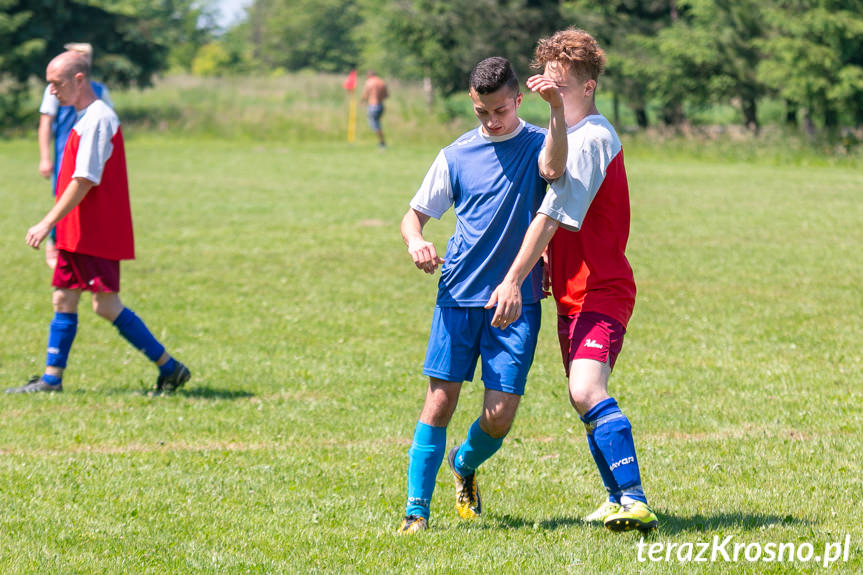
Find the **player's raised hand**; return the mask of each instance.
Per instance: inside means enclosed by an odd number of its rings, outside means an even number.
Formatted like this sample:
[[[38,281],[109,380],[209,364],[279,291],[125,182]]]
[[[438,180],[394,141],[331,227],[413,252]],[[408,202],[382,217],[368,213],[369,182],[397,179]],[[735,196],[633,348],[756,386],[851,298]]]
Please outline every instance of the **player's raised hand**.
[[[408,246],[408,250],[417,268],[429,274],[433,274],[439,265],[443,264],[444,260],[437,255],[436,250],[433,243],[423,240],[413,239]]]
[[[563,107],[563,100],[560,93],[560,89],[556,83],[544,75],[533,75],[527,81],[527,87],[533,92],[538,94],[552,107]]]

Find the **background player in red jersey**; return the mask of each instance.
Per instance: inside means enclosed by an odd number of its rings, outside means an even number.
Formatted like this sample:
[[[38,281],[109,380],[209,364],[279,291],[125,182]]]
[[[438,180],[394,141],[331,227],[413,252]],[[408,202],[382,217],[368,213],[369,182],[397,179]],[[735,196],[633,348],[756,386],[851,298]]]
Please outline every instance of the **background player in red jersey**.
[[[140,318],[122,304],[118,293],[120,284],[120,260],[134,259],[134,243],[123,140],[119,120],[110,107],[96,97],[89,78],[89,61],[80,54],[70,51],[55,57],[47,66],[46,77],[51,91],[63,106],[74,106],[79,116],[67,141],[59,171],[55,205],[42,220],[28,230],[25,241],[36,250],[53,228],[57,227],[58,259],[53,278],[53,303],[55,314],[50,327],[45,373],[20,387],[7,389],[7,393],[21,393],[62,391],[62,377],[77,330],[77,310],[82,290],[91,291],[94,312],[113,323],[125,338],[158,366],[157,390],[170,392],[183,385],[190,377],[189,369],[169,355]]]
[[[596,82],[604,67],[604,54],[593,37],[581,30],[565,30],[538,42],[534,65],[544,70],[544,76],[556,83],[563,98],[568,150],[565,174],[551,183],[547,194],[504,281],[494,291],[486,307],[498,306],[491,325],[498,327],[510,325],[521,313],[521,284],[548,245],[552,291],[558,307],[559,324],[558,329],[571,402],[585,424],[589,447],[608,493],[608,500],[585,519],[602,522],[612,531],[650,530],[658,524],[644,494],[629,421],[608,392],[608,381],[623,342],[626,325],[632,313],[636,291],[632,270],[625,255],[630,219],[629,196],[621,143],[613,127],[598,111],[595,105]]]

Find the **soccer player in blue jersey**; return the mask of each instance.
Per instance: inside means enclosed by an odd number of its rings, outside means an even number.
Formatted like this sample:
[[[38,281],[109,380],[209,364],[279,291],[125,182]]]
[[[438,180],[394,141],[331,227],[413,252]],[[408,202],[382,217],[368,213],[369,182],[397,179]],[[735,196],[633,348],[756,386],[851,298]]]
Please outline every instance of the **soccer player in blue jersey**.
[[[470,95],[480,126],[463,135],[438,154],[403,219],[400,231],[416,266],[430,275],[441,265],[441,275],[423,372],[429,379],[426,396],[409,453],[407,510],[398,532],[409,535],[427,529],[436,475],[446,453],[446,428],[455,409],[463,381],[472,381],[477,360],[481,358],[484,399],[480,416],[469,428],[465,441],[448,451],[447,460],[456,482],[456,510],[463,519],[478,518],[482,511],[475,470],[499,449],[512,424],[534,355],[540,324],[542,288],[542,267],[537,264],[524,282],[522,315],[509,326],[491,327],[494,310],[483,309],[494,288],[504,278],[550,181],[563,174],[567,150],[563,103],[556,85],[542,76],[533,76],[527,85],[550,105],[549,131],[524,122],[517,116],[522,99],[516,76],[508,59],[496,57],[478,63],[470,75]],[[438,219],[452,206],[456,215],[456,229],[447,246],[445,261],[421,233],[430,217]]]

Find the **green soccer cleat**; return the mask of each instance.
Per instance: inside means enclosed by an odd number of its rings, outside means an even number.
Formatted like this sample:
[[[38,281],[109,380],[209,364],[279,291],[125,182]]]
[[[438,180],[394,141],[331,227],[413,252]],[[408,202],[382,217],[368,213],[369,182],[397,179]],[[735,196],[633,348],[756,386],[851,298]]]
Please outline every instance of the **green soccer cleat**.
[[[407,515],[403,520],[397,532],[398,535],[412,535],[421,531],[425,531],[428,527],[427,519],[418,515]]]
[[[583,522],[594,523],[603,523],[607,517],[613,514],[620,512],[622,508],[620,504],[607,500],[605,500],[598,508],[588,515],[582,518]]]
[[[636,500],[634,503],[622,506],[621,510],[605,518],[604,523],[605,527],[614,532],[621,532],[636,529],[642,532],[647,532],[657,528],[658,522],[657,517],[647,504]]]
[[[454,466],[455,462],[455,457],[458,450],[458,446],[451,448],[447,456],[447,462],[455,480],[456,492],[456,509],[460,517],[464,519],[477,519],[481,514],[481,499],[475,472],[465,477],[463,477],[457,473]]]

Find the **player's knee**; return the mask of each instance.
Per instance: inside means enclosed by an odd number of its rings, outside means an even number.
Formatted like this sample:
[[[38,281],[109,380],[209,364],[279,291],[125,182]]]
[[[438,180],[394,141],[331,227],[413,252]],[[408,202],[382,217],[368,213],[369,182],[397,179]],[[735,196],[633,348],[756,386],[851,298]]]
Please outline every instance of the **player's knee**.
[[[53,292],[52,301],[54,311],[60,313],[76,313],[77,311],[78,297],[75,295],[67,291],[58,289]]]
[[[486,413],[481,419],[480,426],[486,434],[493,438],[500,438],[507,435],[512,425],[514,417],[514,412],[501,410]]]
[[[580,414],[584,414],[596,403],[593,390],[575,388],[570,390],[570,395],[569,393],[570,402],[574,409]]]
[[[450,420],[457,404],[457,398],[453,398],[446,394],[441,393],[439,394],[430,394],[427,398],[421,414],[421,421],[430,425],[438,427],[446,427]]]
[[[92,303],[93,310],[96,314],[105,319],[112,322],[115,320],[122,310],[122,304],[112,298],[106,298],[94,297]]]

